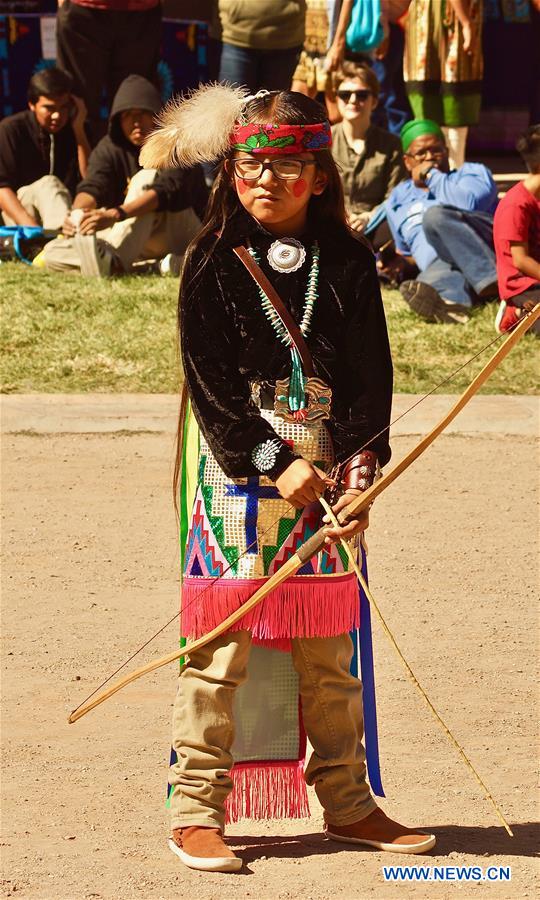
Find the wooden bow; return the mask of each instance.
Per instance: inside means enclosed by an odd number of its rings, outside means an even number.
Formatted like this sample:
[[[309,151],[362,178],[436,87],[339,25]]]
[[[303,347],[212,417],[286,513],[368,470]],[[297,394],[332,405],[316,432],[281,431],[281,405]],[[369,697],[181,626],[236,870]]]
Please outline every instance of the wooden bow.
[[[297,552],[242,605],[207,634],[164,656],[150,662],[134,671],[78,707],[69,715],[68,722],[72,724],[126,686],[141,677],[182,657],[186,657],[208,644],[230,629],[286,579],[292,576],[317,553],[323,548],[325,539],[325,526],[320,529],[299,548]],[[366,508],[421,455],[453,420],[486,381],[522,336],[540,318],[540,303],[529,314],[523,317],[507,338],[441,421],[389,472],[362,494],[354,498],[351,503],[340,512],[338,519],[342,525]]]

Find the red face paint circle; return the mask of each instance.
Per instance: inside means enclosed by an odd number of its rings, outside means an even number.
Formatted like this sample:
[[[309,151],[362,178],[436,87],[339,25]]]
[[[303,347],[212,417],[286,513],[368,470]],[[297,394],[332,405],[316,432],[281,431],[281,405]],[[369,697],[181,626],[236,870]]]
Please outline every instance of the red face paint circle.
[[[301,197],[306,191],[307,187],[306,181],[302,178],[300,178],[294,182],[292,189],[293,195],[297,198]]]
[[[236,178],[236,186],[238,194],[241,195],[245,194],[249,187],[249,186],[246,181]]]

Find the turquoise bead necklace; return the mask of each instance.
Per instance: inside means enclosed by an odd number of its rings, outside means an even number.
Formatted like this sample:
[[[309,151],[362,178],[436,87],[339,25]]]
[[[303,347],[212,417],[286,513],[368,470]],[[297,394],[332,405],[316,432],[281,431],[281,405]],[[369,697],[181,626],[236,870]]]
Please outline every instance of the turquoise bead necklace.
[[[289,332],[271,303],[265,291],[259,285],[259,291],[262,308],[266,317],[274,329],[281,342],[289,348],[291,356],[291,373],[288,389],[288,401],[289,409],[294,413],[299,413],[306,408],[306,398],[305,391],[306,379],[302,367],[301,358]],[[311,249],[311,265],[307,285],[303,315],[299,328],[305,339],[309,332],[315,303],[318,297],[319,259],[319,244],[315,241]],[[259,266],[260,261],[257,253],[253,247],[247,247],[250,253]]]

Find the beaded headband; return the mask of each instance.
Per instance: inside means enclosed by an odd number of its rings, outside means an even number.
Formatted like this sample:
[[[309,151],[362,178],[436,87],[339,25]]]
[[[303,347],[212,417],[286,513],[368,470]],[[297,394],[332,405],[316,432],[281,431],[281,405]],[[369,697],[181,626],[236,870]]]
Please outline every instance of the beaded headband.
[[[241,150],[255,155],[259,154],[274,153],[282,155],[303,153],[309,151],[314,152],[329,148],[332,142],[330,125],[328,121],[322,123],[306,125],[272,124],[263,124],[253,123],[236,126],[231,136],[231,145],[234,150]]]
[[[156,118],[156,127],[143,146],[139,159],[144,168],[161,168],[175,166],[186,168],[202,162],[209,162],[225,157],[232,148],[256,154],[272,152],[283,154],[313,152],[331,147],[331,129],[328,121],[311,125],[295,125],[247,124],[245,120],[246,106],[253,100],[265,99],[269,92],[261,91],[254,95],[248,94],[247,89],[224,84],[206,84],[184,97],[173,98]]]

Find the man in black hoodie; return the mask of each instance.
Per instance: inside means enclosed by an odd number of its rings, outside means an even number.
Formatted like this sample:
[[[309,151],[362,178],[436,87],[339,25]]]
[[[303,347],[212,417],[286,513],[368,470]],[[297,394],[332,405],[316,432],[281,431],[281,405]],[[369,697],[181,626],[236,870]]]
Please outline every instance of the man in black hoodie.
[[[64,236],[48,244],[43,251],[42,264],[51,269],[61,271],[80,270],[82,274],[100,276],[127,272],[136,260],[162,258],[171,253],[180,257],[198,229],[205,210],[208,194],[202,169],[198,166],[188,170],[170,169],[159,172],[141,169],[138,159],[142,144],[154,126],[154,119],[162,106],[156,87],[140,76],[131,75],[122,82],[113,101],[107,134],[97,145],[90,157],[87,175],[79,184],[71,212],[66,218],[63,228]]]

